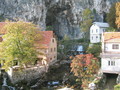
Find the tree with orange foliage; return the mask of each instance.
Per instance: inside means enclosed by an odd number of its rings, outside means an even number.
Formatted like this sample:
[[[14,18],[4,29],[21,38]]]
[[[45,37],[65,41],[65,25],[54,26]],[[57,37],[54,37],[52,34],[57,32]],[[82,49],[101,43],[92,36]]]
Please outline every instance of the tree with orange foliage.
[[[72,69],[71,70],[74,74],[74,75],[78,77],[78,80],[82,82],[82,85],[83,87],[87,85],[90,79],[90,78],[94,77],[94,76],[97,72],[99,68],[99,62],[97,58],[96,58],[91,54],[83,54],[85,55],[81,54],[83,55],[78,55],[75,57],[74,58],[72,61],[71,66]]]
[[[118,28],[120,28],[120,2],[117,2],[116,5],[116,23]]]

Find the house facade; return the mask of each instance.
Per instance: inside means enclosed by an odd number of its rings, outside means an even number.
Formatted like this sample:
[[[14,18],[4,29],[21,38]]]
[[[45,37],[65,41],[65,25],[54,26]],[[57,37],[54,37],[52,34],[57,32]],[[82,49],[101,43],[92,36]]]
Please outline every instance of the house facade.
[[[41,41],[37,41],[36,44],[39,45],[35,48],[37,48],[38,53],[42,53],[44,55],[38,54],[38,61],[39,61],[43,60],[43,63],[45,61],[44,60],[48,62],[45,62],[45,63],[49,63],[55,60],[57,60],[57,42],[55,37],[53,31],[40,31],[41,37],[42,35],[42,40]]]
[[[102,46],[101,61],[101,69],[103,73],[116,73],[116,74],[120,73],[120,32],[104,32],[102,35]]]
[[[101,42],[101,34],[105,31],[108,26],[109,28],[109,24],[107,23],[98,22],[94,22],[92,26],[90,28],[90,42],[93,43],[97,43]]]

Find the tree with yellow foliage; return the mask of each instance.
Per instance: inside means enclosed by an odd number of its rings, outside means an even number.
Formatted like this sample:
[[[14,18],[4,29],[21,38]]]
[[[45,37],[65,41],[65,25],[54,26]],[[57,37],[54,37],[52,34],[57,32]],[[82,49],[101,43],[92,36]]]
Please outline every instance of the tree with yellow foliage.
[[[6,25],[4,27],[5,31],[5,35],[2,36],[3,40],[0,44],[0,56],[5,62],[3,68],[7,69],[9,67],[13,65],[13,61],[15,60],[18,61],[20,66],[27,65],[25,64],[31,63],[35,61],[37,57],[37,53],[34,45],[36,37],[37,37],[36,33],[37,29],[35,25],[31,23],[27,22],[19,21],[17,22],[6,22]]]
[[[117,2],[116,5],[116,23],[118,28],[120,28],[120,2]]]

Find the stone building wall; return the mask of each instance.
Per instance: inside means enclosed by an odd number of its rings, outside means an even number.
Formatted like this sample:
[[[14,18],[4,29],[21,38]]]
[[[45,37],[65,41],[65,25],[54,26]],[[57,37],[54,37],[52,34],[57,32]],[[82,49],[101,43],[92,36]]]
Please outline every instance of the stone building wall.
[[[10,69],[8,72],[9,78],[10,78],[12,83],[14,83],[24,80],[28,82],[31,82],[29,81],[34,80],[40,78],[40,75],[45,72],[46,72],[47,68],[44,66],[39,66],[41,67],[37,67],[27,68],[23,70],[17,71],[15,69],[11,68]]]

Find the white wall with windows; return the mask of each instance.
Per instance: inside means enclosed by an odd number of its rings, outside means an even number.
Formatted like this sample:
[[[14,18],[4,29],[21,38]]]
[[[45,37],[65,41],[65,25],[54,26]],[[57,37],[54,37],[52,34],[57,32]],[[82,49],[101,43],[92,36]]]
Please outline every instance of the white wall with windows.
[[[92,25],[90,29],[90,42],[92,43],[96,43],[100,42],[100,36],[101,32],[99,27],[96,25]]]
[[[101,35],[104,31],[105,32],[106,29],[109,25],[107,27],[106,23],[103,23],[99,22],[99,24],[95,23],[93,23],[93,24],[90,28],[90,42],[92,43],[96,43],[101,42]],[[98,38],[95,37],[98,36]],[[105,24],[105,25],[104,26],[104,24]]]
[[[113,52],[111,53],[118,52],[116,53],[120,52],[120,43],[105,43],[104,48],[105,51],[108,52]]]
[[[100,28],[96,25],[95,24],[91,26],[90,29],[90,34],[100,34]]]
[[[91,35],[90,39],[91,43],[96,43],[100,42],[100,35],[98,34],[93,34],[95,35]]]
[[[120,58],[116,58],[112,57],[114,58],[102,58],[101,61],[101,69],[104,73],[113,72],[111,73],[120,72]]]

